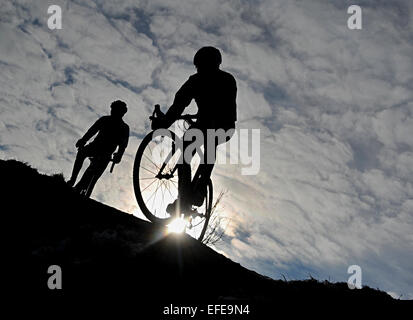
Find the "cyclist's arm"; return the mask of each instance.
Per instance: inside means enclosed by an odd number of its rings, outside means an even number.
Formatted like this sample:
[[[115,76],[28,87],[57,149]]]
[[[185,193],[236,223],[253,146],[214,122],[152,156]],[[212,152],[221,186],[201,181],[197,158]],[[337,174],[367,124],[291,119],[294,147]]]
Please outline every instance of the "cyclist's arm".
[[[120,162],[128,144],[129,136],[129,127],[127,127],[124,131],[123,135],[120,142],[118,146],[118,150],[117,151],[114,155],[114,162],[120,163],[118,162]]]
[[[78,148],[82,148],[87,142],[88,141],[101,129],[102,124],[102,118],[100,118],[92,125],[82,138],[77,141],[75,145]]]
[[[80,140],[84,141],[85,143],[91,139],[94,135],[100,131],[102,124],[102,118],[100,118],[94,123]]]
[[[164,126],[167,128],[172,125],[175,120],[180,116],[181,116],[185,108],[189,105],[193,98],[193,91],[194,93],[193,85],[193,81],[191,76],[183,85],[178,91],[175,96],[174,101],[172,105],[166,113],[164,118],[165,124]]]

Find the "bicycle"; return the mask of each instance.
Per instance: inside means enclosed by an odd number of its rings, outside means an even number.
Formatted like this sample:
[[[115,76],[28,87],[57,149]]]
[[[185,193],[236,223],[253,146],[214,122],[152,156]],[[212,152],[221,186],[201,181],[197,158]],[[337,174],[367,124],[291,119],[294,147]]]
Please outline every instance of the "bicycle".
[[[101,171],[103,172],[106,168],[107,164],[106,163],[107,160],[100,157],[94,156],[96,157],[89,157],[90,163],[88,167],[85,171],[82,177],[78,183],[74,188],[76,191],[87,198],[89,198],[98,179],[100,178],[101,174],[97,175],[98,172]],[[115,165],[112,158],[111,158],[109,162],[113,162],[110,169],[110,173],[112,173]],[[101,165],[105,165],[105,168],[100,167]]]
[[[177,171],[179,158],[177,145],[179,137],[171,130],[163,129],[161,132],[157,130],[151,132],[144,137],[138,148],[135,158],[133,169],[133,183],[135,195],[139,206],[142,212],[151,222],[165,226],[172,222],[175,217],[166,213],[166,206],[178,197],[178,180]],[[213,187],[211,179],[209,179],[204,198],[203,204],[197,207],[193,206],[193,212],[185,216],[185,230],[201,242],[206,232],[211,213],[213,197]],[[191,167],[192,185],[196,184],[202,173],[202,164],[195,170],[195,161]],[[182,120],[190,126],[194,124],[197,116],[188,114],[180,117],[176,120]],[[153,114],[149,118],[151,121],[161,113],[159,105],[156,105]]]

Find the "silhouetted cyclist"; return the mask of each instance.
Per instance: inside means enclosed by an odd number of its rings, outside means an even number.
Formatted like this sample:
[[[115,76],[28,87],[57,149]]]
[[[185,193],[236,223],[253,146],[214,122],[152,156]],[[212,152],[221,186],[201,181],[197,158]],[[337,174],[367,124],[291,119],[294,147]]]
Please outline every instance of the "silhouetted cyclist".
[[[193,62],[198,72],[192,75],[177,92],[173,103],[165,115],[156,119],[152,124],[153,129],[162,128],[168,128],[182,114],[184,110],[190,103],[194,99],[198,107],[198,119],[195,125],[190,128],[200,129],[204,134],[204,157],[208,154],[206,139],[207,137],[206,133],[207,129],[223,129],[226,131],[233,129],[228,137],[223,141],[216,141],[213,152],[215,157],[217,144],[228,141],[232,135],[237,118],[236,105],[237,86],[234,77],[227,72],[220,70],[219,67],[222,61],[221,53],[217,48],[211,47],[203,47],[195,54]],[[196,186],[191,185],[191,172],[190,163],[185,162],[178,167],[179,183],[178,188],[179,198],[167,207],[167,213],[174,214],[179,199],[181,210],[184,212],[189,210],[193,204],[198,206],[202,204],[206,191],[206,185],[209,180],[214,166],[215,158],[214,162],[210,163],[204,162],[201,178]],[[190,144],[184,142],[184,147]]]
[[[98,119],[86,133],[82,138],[77,141],[76,146],[78,150],[71,177],[67,183],[72,187],[75,183],[78,175],[82,167],[84,161],[87,157],[92,158],[95,163],[93,172],[94,176],[93,186],[105,170],[108,164],[111,160],[115,163],[119,163],[121,160],[128,143],[129,135],[129,127],[122,119],[127,111],[127,106],[125,102],[118,100],[111,103],[111,112],[110,116],[104,116]],[[86,171],[85,173],[75,188],[82,189],[84,184],[89,182],[90,177],[87,177]],[[90,143],[86,145],[86,143],[97,134],[96,138]],[[117,147],[118,151],[114,153]]]

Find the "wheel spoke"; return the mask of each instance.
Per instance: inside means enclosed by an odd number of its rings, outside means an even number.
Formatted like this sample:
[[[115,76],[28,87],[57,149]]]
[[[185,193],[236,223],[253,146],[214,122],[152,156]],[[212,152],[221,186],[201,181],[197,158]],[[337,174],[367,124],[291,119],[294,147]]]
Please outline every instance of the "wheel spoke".
[[[165,195],[165,190],[162,189],[162,186],[164,186],[164,182],[162,179],[161,184],[162,199],[161,208],[163,208]]]
[[[176,188],[178,189],[178,183],[171,179],[168,181],[171,181]]]
[[[143,192],[152,185],[155,181],[160,181],[157,179],[155,180],[148,185],[142,190],[141,189],[141,194]]]
[[[172,199],[173,197],[173,196],[169,188],[169,185],[165,182],[166,189],[167,189],[171,197]]]
[[[149,202],[155,194],[156,189],[154,192],[153,191],[151,195],[145,202],[145,203],[149,203]],[[155,180],[158,182],[159,184],[159,180]]]
[[[145,200],[145,204],[149,202],[152,198],[154,196],[155,192],[152,192],[152,193],[149,198]]]
[[[159,169],[159,166],[154,162],[152,162],[154,161],[145,154],[143,156],[147,159],[148,159],[150,163],[151,163],[156,167],[154,168]]]
[[[139,167],[155,175],[155,176],[158,174],[142,166]]]
[[[175,181],[169,180],[173,183],[172,184],[178,192],[179,193],[178,185]]]
[[[157,186],[155,190],[155,197],[153,199],[152,203],[152,207],[154,207],[156,198],[157,192],[159,188],[159,181],[161,180],[158,180]]]

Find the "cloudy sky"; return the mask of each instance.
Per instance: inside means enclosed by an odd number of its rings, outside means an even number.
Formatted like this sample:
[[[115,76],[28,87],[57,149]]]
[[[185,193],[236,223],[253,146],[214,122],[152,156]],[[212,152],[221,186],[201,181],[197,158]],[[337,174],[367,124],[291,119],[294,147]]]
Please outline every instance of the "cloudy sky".
[[[362,268],[363,284],[390,292],[396,297],[413,298],[413,1],[357,0],[363,11],[363,30],[349,30],[347,8],[353,1],[236,0],[232,1],[172,0],[18,1],[2,0],[0,11],[0,158],[24,160],[43,172],[69,175],[76,152],[74,143],[98,117],[108,113],[110,101],[120,98],[128,103],[129,111],[125,118],[131,129],[130,143],[122,163],[116,167],[114,174],[105,173],[95,190],[93,198],[142,218],[134,197],[131,178],[134,155],[141,139],[149,130],[148,117],[155,103],[169,106],[177,89],[195,71],[191,62],[195,51],[204,45],[213,45],[221,49],[223,56],[222,68],[235,76],[238,86],[238,127],[261,129],[261,169],[256,176],[241,176],[242,165],[218,165],[213,174],[216,190],[228,190],[220,213],[231,219],[224,240],[216,249],[243,265],[274,278],[303,279],[312,276],[321,280],[348,281],[347,267],[354,264]],[[62,6],[62,30],[49,30],[47,9],[52,3]]]

